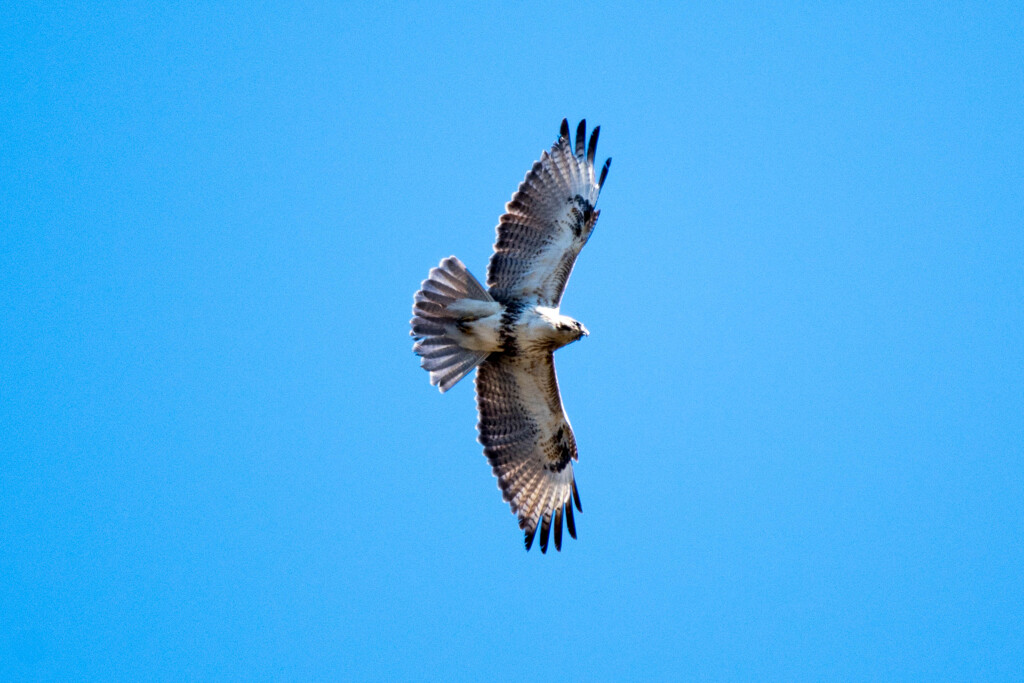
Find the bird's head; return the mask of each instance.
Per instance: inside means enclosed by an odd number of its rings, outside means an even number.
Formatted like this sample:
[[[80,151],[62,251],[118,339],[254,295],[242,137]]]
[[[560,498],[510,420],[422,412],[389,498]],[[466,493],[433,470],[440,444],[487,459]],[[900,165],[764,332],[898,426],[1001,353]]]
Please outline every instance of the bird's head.
[[[587,329],[581,322],[563,315],[557,326],[557,332],[562,346],[573,342],[585,336],[590,335]]]

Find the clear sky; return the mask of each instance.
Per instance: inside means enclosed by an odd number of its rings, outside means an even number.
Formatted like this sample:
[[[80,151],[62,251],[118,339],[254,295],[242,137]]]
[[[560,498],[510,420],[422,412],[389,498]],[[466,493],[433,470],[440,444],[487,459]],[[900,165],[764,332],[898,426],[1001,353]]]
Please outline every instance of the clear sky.
[[[310,4],[38,7],[8,6],[0,15],[0,666],[2,680],[377,679],[1020,680],[1024,675],[1024,13],[1021,2],[931,3],[623,4]],[[528,552],[477,443],[472,382],[440,396],[412,354],[408,328],[413,293],[432,266],[455,253],[482,279],[499,214],[532,162],[555,140],[562,117],[603,126],[598,155],[615,159],[600,201],[601,219],[572,276],[561,310],[585,323],[592,335],[556,354],[563,398],[579,440],[580,536],[557,553]]]

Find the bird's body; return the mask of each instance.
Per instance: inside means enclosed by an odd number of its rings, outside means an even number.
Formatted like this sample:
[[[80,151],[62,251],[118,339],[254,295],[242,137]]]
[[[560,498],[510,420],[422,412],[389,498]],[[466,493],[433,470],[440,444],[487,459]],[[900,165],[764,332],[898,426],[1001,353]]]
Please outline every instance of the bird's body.
[[[514,352],[521,355],[531,355],[560,348],[587,334],[586,330],[578,321],[560,314],[558,309],[531,302],[523,302],[507,307],[497,302],[484,302],[464,299],[449,305],[448,310],[456,312],[460,319],[447,328],[447,335],[465,349],[490,353]]]
[[[432,381],[444,393],[475,367],[480,440],[501,489],[526,535],[528,550],[539,527],[542,551],[546,551],[552,527],[556,548],[561,550],[563,516],[571,536],[576,537],[573,506],[581,510],[571,462],[577,458],[576,441],[561,403],[553,361],[553,351],[588,334],[584,325],[560,313],[560,300],[577,256],[593,230],[599,214],[594,208],[611,161],[607,160],[598,179],[593,165],[599,128],[595,128],[585,147],[585,121],[579,124],[574,149],[564,120],[558,141],[533,166],[500,218],[494,253],[488,267],[488,289],[484,289],[457,258],[449,257],[432,270],[414,299],[412,326],[415,350]]]

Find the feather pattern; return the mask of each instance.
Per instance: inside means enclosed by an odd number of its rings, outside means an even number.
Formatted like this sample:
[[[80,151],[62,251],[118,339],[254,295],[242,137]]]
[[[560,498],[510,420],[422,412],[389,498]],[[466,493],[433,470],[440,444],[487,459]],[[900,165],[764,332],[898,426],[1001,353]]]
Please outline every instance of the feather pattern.
[[[449,389],[487,357],[487,353],[464,348],[450,334],[450,326],[462,318],[457,309],[450,308],[454,303],[467,299],[486,302],[494,301],[489,294],[472,275],[458,258],[452,256],[442,261],[437,268],[432,269],[414,297],[413,317],[411,321],[411,334],[416,340],[413,349],[421,358],[421,366],[429,372],[431,384],[437,385],[442,393]]]
[[[541,304],[557,308],[579,252],[589,239],[600,214],[595,208],[610,162],[606,161],[599,180],[595,179],[594,160],[600,127],[595,127],[587,144],[585,121],[581,121],[576,132],[575,147],[570,139],[568,122],[563,120],[559,139],[531,168],[499,219],[494,253],[489,261],[487,282],[492,296],[502,302],[523,298],[536,298]]]
[[[479,417],[479,438],[505,500],[517,516],[529,550],[539,526],[542,553],[547,551],[553,514],[555,548],[560,550],[562,537],[561,523],[566,518],[570,535],[576,537],[571,508],[574,498],[575,485],[572,462],[578,458],[575,438],[560,399],[552,353],[535,356],[492,354],[478,369],[476,382]]]

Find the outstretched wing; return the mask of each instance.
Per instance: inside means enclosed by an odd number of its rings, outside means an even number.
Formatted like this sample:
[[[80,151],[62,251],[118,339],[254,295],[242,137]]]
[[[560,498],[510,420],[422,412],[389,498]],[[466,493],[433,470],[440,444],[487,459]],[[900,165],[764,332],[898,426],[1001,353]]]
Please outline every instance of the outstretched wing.
[[[479,418],[479,437],[505,500],[518,517],[520,528],[524,530],[526,550],[531,547],[539,524],[541,551],[546,552],[553,518],[555,549],[561,548],[563,515],[571,537],[576,538],[573,504],[581,511],[571,460],[577,459],[576,441],[561,403],[552,353],[537,356],[492,354],[477,370],[476,383]]]
[[[595,177],[594,160],[600,127],[595,127],[585,149],[585,120],[578,125],[574,149],[570,140],[568,122],[563,119],[559,139],[533,166],[506,207],[497,227],[497,238],[489,264],[487,282],[492,296],[502,302],[524,297],[537,298],[541,304],[557,307],[578,254],[589,238],[599,214],[594,208],[610,165],[610,158],[605,162],[599,177]]]

